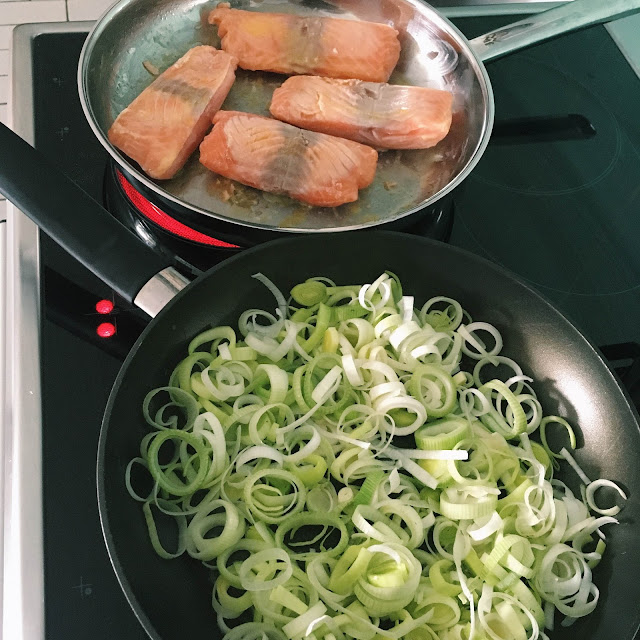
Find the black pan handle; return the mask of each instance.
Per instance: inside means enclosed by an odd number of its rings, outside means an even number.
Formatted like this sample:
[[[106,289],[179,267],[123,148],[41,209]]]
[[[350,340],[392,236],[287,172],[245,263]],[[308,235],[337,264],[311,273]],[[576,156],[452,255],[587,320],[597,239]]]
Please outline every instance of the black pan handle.
[[[139,292],[158,274],[170,266],[170,261],[155,252],[121,224],[98,203],[58,169],[39,152],[7,127],[0,123],[0,192],[30,218],[46,233],[125,299],[134,303]]]

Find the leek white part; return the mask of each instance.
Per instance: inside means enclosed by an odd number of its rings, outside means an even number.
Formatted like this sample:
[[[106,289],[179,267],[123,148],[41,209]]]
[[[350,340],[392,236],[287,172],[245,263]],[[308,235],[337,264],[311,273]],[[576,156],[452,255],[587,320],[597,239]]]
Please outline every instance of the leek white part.
[[[285,319],[284,324],[286,332],[282,342],[278,343],[274,338],[267,336],[261,337],[256,333],[248,333],[245,338],[247,345],[253,348],[259,353],[268,357],[275,362],[280,361],[293,347],[296,341],[297,335],[302,326],[298,324]]]
[[[321,436],[317,429],[311,424],[299,426],[295,431],[285,434],[284,438],[285,444],[299,444],[308,433],[311,436],[308,442],[303,446],[299,448],[297,452],[290,454],[286,456],[286,461],[290,463],[295,463],[303,460],[315,452],[320,447],[321,441]],[[293,433],[293,437],[288,435]]]
[[[268,277],[261,273],[255,273],[252,277],[259,281],[267,287],[275,297],[278,307],[282,317],[286,317],[288,306],[284,296],[280,290]]]
[[[489,399],[477,389],[473,388],[459,390],[458,396],[460,408],[463,414],[468,418],[481,416],[489,412],[491,408],[491,405]]]
[[[503,356],[494,355],[481,358],[476,364],[473,370],[473,380],[477,387],[482,386],[483,382],[481,378],[481,371],[488,363],[496,367],[499,365],[505,365],[513,369],[515,376],[510,378],[506,382],[507,386],[511,387],[511,382],[515,381],[519,382],[523,374],[521,367],[513,359]],[[521,390],[521,385],[512,391],[516,394],[519,394]],[[531,377],[526,379],[531,381]]]
[[[318,619],[322,617],[327,610],[327,608],[322,602],[318,602],[312,607],[289,623],[281,628],[290,640],[299,640],[307,636],[309,628],[313,626],[314,622]]]
[[[214,500],[207,503],[204,508],[196,513],[190,522],[187,529],[187,551],[192,557],[202,560],[213,560],[224,551],[234,545],[244,536],[245,528],[245,520],[240,515],[236,506],[228,501],[224,500]],[[205,538],[205,533],[219,526],[223,526],[222,532],[215,538]],[[220,508],[225,509],[223,514],[214,512]]]
[[[272,548],[263,550],[251,555],[243,562],[238,571],[238,577],[243,588],[248,591],[267,591],[287,582],[293,573],[292,563],[288,553],[282,549]],[[266,571],[269,575],[274,574],[273,578],[265,580],[263,576]]]
[[[476,620],[476,613],[474,603],[474,598],[469,588],[467,579],[462,569],[462,560],[466,557],[470,546],[462,528],[457,528],[453,549],[453,553],[451,557],[455,565],[459,582],[463,593],[467,600],[469,606],[470,624],[469,638],[475,638]]]
[[[464,338],[464,342],[462,346],[462,351],[468,356],[475,359],[485,358],[491,356],[495,356],[499,354],[503,345],[502,337],[496,328],[488,323],[482,322],[475,322],[467,325],[461,325],[458,329],[458,333]],[[494,345],[488,352],[483,341],[474,332],[482,330],[490,334],[494,340]],[[467,345],[472,345],[473,349],[470,349]]]
[[[256,460],[270,459],[275,462],[280,466],[284,464],[285,456],[280,452],[272,447],[264,446],[255,446],[247,448],[241,452],[235,461],[236,469],[240,472],[241,467],[249,462]]]
[[[475,520],[473,524],[467,528],[468,534],[477,542],[484,540],[498,531],[505,525],[500,515],[494,510],[491,514]]]
[[[400,456],[413,459],[430,460],[457,460],[464,461],[469,459],[469,453],[467,450],[455,449],[436,450],[404,449],[400,451]],[[389,455],[387,448],[385,455]]]
[[[403,321],[407,322],[413,319],[414,306],[414,296],[402,296],[399,302],[399,306],[402,311]]]
[[[402,452],[396,449],[389,448],[385,451],[385,455],[400,462],[401,466],[424,485],[432,489],[436,488],[438,484],[436,479],[424,469],[417,464]]]
[[[344,332],[340,335],[346,336],[347,333],[354,332],[356,338],[353,347],[346,337],[344,339],[349,348],[346,350],[352,350],[356,353],[366,345],[370,344],[376,337],[374,328],[370,322],[362,318],[354,318],[342,322],[340,326]],[[344,343],[341,339],[341,345]]]
[[[210,443],[212,455],[212,459],[209,471],[203,484],[207,485],[213,480],[218,478],[223,474],[229,463],[229,457],[226,451],[224,431],[220,422],[217,417],[210,412],[206,412],[198,416],[195,420],[193,430],[194,434],[198,434]]]
[[[560,454],[564,457],[574,470],[580,478],[582,482],[586,485],[591,484],[591,481],[578,464],[572,455],[568,451],[564,446],[560,451]]]
[[[375,326],[373,328],[373,334],[377,339],[381,338],[388,339],[389,336],[395,329],[403,324],[404,320],[402,315],[397,313],[393,313],[375,322]],[[360,347],[364,346],[362,343]]]
[[[275,365],[262,364],[257,366],[254,372],[254,378],[263,372],[267,374],[270,386],[270,392],[268,400],[269,404],[279,403],[284,401],[288,388],[288,377],[286,371]]]
[[[321,404],[329,398],[337,389],[341,380],[342,374],[342,370],[337,364],[329,371],[318,385],[317,385],[312,393],[312,398],[314,402]]]
[[[232,397],[237,397],[243,394],[246,386],[246,381],[251,379],[253,375],[250,368],[245,363],[230,363],[226,366],[223,366],[215,369],[210,366],[204,369],[200,375],[201,381],[204,386],[213,398],[222,401],[226,400]],[[215,382],[211,379],[213,375]]]
[[[598,508],[595,502],[595,492],[602,487],[608,487],[616,490],[621,497],[625,500],[627,500],[627,496],[623,490],[615,483],[606,479],[598,479],[588,484],[586,490],[586,499],[590,509],[602,515],[609,516],[614,516],[620,512],[620,507],[616,505],[609,508]]]
[[[424,304],[420,312],[420,317],[423,322],[427,322],[428,315],[432,313],[431,308],[439,303],[447,303],[447,307],[444,312],[438,312],[438,318],[446,317],[446,324],[445,328],[451,331],[456,330],[462,321],[464,316],[463,310],[459,302],[451,298],[442,296],[438,296],[430,299]],[[453,317],[451,317],[450,310],[453,310]]]
[[[355,510],[351,518],[353,523],[356,528],[370,538],[383,542],[400,542],[400,537],[384,522],[389,520],[382,515],[377,509],[363,505],[358,505]]]
[[[358,295],[358,301],[362,307],[371,311],[375,311],[384,307],[391,297],[391,288],[389,282],[389,278],[386,274],[382,274],[373,283],[363,285],[360,289]],[[375,304],[371,301],[377,292],[380,296],[380,300]]]
[[[411,335],[420,332],[421,330],[419,326],[416,322],[410,320],[405,322],[392,332],[389,337],[389,342],[394,349],[398,350],[405,339],[406,339]]]
[[[242,313],[238,321],[238,327],[240,331],[245,337],[251,333],[261,336],[274,337],[281,331],[284,321],[284,317],[276,318],[272,313],[257,309],[251,309]],[[266,320],[268,324],[259,323],[256,318],[262,318]]]
[[[540,563],[539,569],[534,580],[536,586],[543,598],[554,603],[557,609],[566,615],[574,617],[580,617],[591,613],[595,608],[599,598],[599,591],[591,579],[591,570],[581,554],[571,547],[563,544],[558,544],[547,550]]]
[[[417,400],[409,396],[400,396],[396,397],[387,397],[379,401],[375,404],[375,408],[382,413],[386,413],[394,409],[405,409],[410,412],[415,414],[415,419],[411,424],[405,427],[394,427],[394,435],[400,436],[407,435],[415,432],[418,428],[424,424],[427,416],[426,410],[422,404]]]
[[[400,486],[400,479],[398,470],[399,469],[395,468],[389,475],[389,493],[395,493]]]
[[[218,350],[220,357],[224,360],[232,360],[233,358],[231,352],[227,343],[221,343],[218,348]]]
[[[355,387],[361,386],[364,382],[362,375],[356,366],[356,362],[352,354],[346,354],[342,356],[342,366],[345,374],[350,383]]]

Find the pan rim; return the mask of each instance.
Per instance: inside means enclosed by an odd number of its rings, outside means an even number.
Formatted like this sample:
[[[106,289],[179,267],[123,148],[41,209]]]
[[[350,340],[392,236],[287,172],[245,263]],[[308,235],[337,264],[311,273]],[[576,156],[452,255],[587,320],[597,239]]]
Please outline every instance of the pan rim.
[[[483,100],[485,104],[484,116],[478,142],[466,164],[441,190],[419,204],[385,219],[344,226],[316,228],[275,226],[226,216],[190,203],[169,193],[151,179],[113,146],[99,124],[94,112],[88,90],[88,77],[90,64],[96,44],[100,39],[102,33],[115,16],[137,0],[119,0],[99,18],[85,40],[80,55],[77,73],[78,92],[83,113],[94,135],[113,160],[154,194],[179,207],[183,207],[217,221],[249,229],[279,233],[286,235],[334,233],[371,229],[384,225],[398,222],[428,207],[447,195],[462,183],[474,169],[486,150],[491,136],[495,117],[495,102],[491,82],[485,66],[471,46],[469,41],[453,23],[433,6],[422,0],[402,0],[433,21],[442,23],[456,38],[456,42],[468,60],[480,84]]]
[[[167,305],[145,328],[124,361],[113,384],[103,415],[98,442],[96,468],[96,484],[100,524],[108,555],[122,590],[131,608],[151,640],[162,640],[137,599],[118,558],[109,524],[108,509],[105,498],[105,479],[104,457],[111,414],[123,379],[131,362],[148,335],[162,319],[165,310],[179,304],[181,300],[197,282],[233,264],[238,260],[243,260],[263,251],[271,251],[273,246],[283,248],[292,243],[304,242],[304,237],[281,238],[252,247],[222,261],[197,278],[174,297]],[[425,249],[432,247],[445,247],[452,253],[493,271],[516,284],[556,316],[557,320],[575,335],[598,361],[603,375],[607,373],[624,402],[624,412],[632,416],[635,427],[636,438],[640,438],[640,416],[619,377],[610,366],[600,351],[569,317],[529,283],[508,269],[468,250],[435,240],[402,232],[376,229],[359,232],[362,242],[366,242],[367,237],[401,238]],[[633,639],[640,629],[640,614],[635,624]],[[317,237],[309,235],[309,241]],[[333,233],[329,237],[340,235]]]

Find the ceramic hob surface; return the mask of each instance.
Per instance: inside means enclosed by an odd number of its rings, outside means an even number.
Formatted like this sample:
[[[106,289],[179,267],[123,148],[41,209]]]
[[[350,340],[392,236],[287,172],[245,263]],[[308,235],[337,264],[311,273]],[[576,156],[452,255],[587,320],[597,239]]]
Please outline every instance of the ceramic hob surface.
[[[455,211],[449,242],[482,255],[514,271],[552,300],[597,345],[632,345],[612,351],[621,361],[633,357],[633,343],[640,343],[640,193],[640,130],[637,126],[640,81],[604,27],[599,25],[486,65],[495,91],[497,133],[474,172],[454,195]],[[124,598],[108,558],[99,523],[95,483],[96,452],[102,412],[122,359],[145,322],[100,282],[44,236],[37,245],[35,229],[17,218],[10,235],[17,255],[11,306],[22,330],[12,350],[16,415],[33,427],[15,446],[33,467],[19,472],[24,491],[32,495],[34,528],[24,526],[19,545],[22,554],[32,546],[30,574],[17,561],[4,564],[16,573],[15,600],[5,600],[4,609],[16,606],[14,638],[36,638],[40,629],[48,640],[76,638],[141,640],[146,637]],[[33,81],[27,91],[17,92],[13,112],[26,129],[21,132],[97,200],[102,201],[107,157],[85,120],[77,97],[76,70],[78,57],[90,24],[67,31],[37,25],[16,35],[14,64],[29,65]],[[510,19],[485,17],[454,20],[470,38]],[[115,337],[100,339],[95,331],[106,321],[116,328]],[[115,303],[114,311],[101,316],[94,307],[103,298]],[[40,617],[42,579],[37,568],[41,557],[44,567],[44,617]],[[37,525],[39,500],[43,503],[41,532]],[[41,315],[36,312],[39,289]],[[5,542],[19,544],[10,536]],[[42,469],[38,464],[41,445]]]

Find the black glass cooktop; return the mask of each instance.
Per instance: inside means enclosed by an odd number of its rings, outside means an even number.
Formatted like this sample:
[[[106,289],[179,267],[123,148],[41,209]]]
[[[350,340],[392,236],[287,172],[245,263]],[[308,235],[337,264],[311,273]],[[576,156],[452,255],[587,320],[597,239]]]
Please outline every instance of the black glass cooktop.
[[[598,345],[640,342],[640,187],[640,130],[637,126],[640,83],[603,27],[593,27],[487,65],[494,86],[499,133],[476,168],[456,194],[452,243],[478,253],[515,271],[546,295]],[[44,316],[42,322],[43,454],[46,640],[78,638],[133,640],[146,637],[123,597],[109,562],[99,526],[95,484],[95,460],[102,410],[124,354],[144,323],[106,287],[44,236],[42,250]],[[36,147],[52,158],[93,197],[101,201],[106,155],[88,127],[77,99],[76,64],[86,33],[42,34],[33,40]],[[456,21],[470,38],[505,23],[506,19],[483,18]],[[96,345],[96,327],[107,320],[116,326],[118,333]],[[116,312],[102,317],[93,307],[100,298],[115,299]],[[621,359],[634,353],[623,348],[609,350]]]
[[[637,112],[640,101],[640,81],[603,27],[595,27],[487,64],[495,95],[497,123],[513,122],[526,117],[554,123],[570,115],[581,117],[582,128],[570,140],[545,132],[544,127],[521,127],[520,132],[507,138],[496,137],[456,197],[456,215],[451,242],[488,258],[518,273],[569,315],[588,337],[598,345],[640,340],[640,189],[634,176],[640,175],[640,129],[637,125]]]

